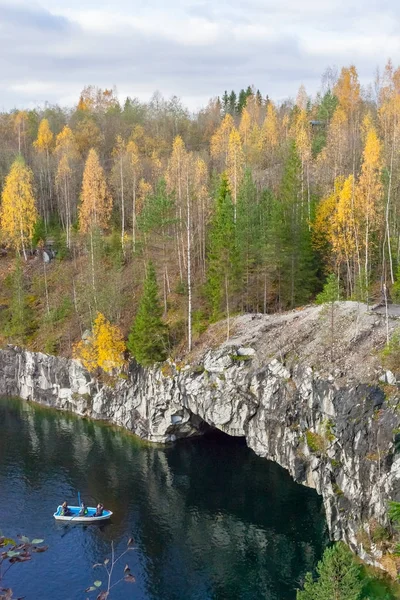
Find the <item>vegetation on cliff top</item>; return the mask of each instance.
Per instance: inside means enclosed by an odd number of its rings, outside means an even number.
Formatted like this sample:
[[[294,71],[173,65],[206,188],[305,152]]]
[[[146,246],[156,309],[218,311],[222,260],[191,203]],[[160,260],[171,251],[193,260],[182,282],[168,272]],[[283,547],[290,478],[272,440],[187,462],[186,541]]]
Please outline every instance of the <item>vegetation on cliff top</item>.
[[[376,83],[377,94],[374,100],[361,88],[355,66],[343,68],[313,99],[301,87],[295,102],[287,101],[278,105],[252,89],[214,99],[196,115],[190,115],[176,98],[168,102],[158,96],[146,105],[128,97],[122,106],[112,91],[86,87],[73,111],[56,107],[0,114],[0,179],[2,194],[0,213],[0,335],[4,341],[24,344],[32,349],[71,355],[73,347],[100,313],[127,337],[139,308],[148,262],[153,262],[160,296],[163,324],[168,327],[168,343],[161,354],[189,351],[208,324],[225,316],[229,335],[230,316],[242,312],[273,312],[295,307],[314,299],[331,273],[335,274],[345,298],[368,299],[380,297],[382,280],[397,294],[400,219],[399,192],[400,155],[398,151],[400,104],[399,72],[389,61],[383,75]],[[44,263],[40,256],[51,257],[54,250],[57,258]],[[27,260],[15,263],[15,252]]]

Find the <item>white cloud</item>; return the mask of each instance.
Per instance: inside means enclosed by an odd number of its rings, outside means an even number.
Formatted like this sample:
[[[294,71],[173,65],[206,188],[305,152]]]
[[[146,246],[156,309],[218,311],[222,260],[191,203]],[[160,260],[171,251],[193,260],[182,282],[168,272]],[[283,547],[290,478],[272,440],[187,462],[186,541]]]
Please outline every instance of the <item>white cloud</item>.
[[[398,36],[400,8],[393,0],[332,0],[328,3],[320,0],[249,0],[245,3],[241,0],[171,0],[167,6],[163,0],[150,0],[140,3],[127,0],[69,0],[67,9],[64,0],[40,0],[35,3],[0,0],[0,87],[2,102],[10,106],[35,101],[70,102],[87,83],[109,88],[114,84],[126,94],[147,99],[156,88],[166,95],[177,94],[193,108],[198,108],[208,97],[223,93],[225,89],[239,89],[253,83],[272,97],[295,96],[298,86],[304,81],[308,92],[316,91],[323,71],[328,64],[347,65],[355,62],[365,83],[390,55],[395,63],[400,61],[400,40]]]

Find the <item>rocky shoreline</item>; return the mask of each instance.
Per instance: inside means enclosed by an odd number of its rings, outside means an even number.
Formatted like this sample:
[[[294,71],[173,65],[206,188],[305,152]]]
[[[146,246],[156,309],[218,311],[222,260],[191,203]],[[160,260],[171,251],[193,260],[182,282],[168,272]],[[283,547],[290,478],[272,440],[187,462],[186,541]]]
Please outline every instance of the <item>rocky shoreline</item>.
[[[330,363],[328,356],[332,349],[327,341],[327,320],[319,307],[310,307],[282,315],[237,317],[233,338],[213,349],[205,349],[189,364],[166,363],[160,368],[144,369],[132,363],[127,374],[108,385],[94,379],[77,361],[32,352],[9,346],[0,351],[0,396],[15,396],[96,419],[102,419],[120,425],[146,440],[164,443],[202,433],[206,428],[213,427],[233,436],[243,436],[256,454],[274,461],[289,471],[296,481],[316,489],[323,498],[328,526],[332,539],[345,541],[366,561],[389,570],[387,548],[375,539],[374,530],[387,527],[387,503],[389,499],[400,501],[400,407],[395,374],[382,370],[376,350],[386,335],[384,316],[370,313],[363,305],[347,302],[337,306],[335,347],[336,359]],[[393,318],[390,323],[391,332],[397,327],[398,322]]]

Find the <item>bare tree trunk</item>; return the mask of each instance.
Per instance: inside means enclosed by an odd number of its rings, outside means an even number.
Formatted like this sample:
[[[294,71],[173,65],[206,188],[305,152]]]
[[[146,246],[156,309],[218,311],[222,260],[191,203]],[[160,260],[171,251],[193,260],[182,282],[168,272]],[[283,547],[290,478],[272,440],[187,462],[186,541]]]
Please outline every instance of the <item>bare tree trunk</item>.
[[[94,300],[95,306],[97,309],[97,296],[96,292],[95,275],[95,268],[94,253],[93,234],[93,230],[91,227],[90,231],[90,235],[91,255],[91,260],[92,280],[92,284],[94,295]]]
[[[48,316],[50,313],[49,301],[48,286],[47,280],[46,261],[45,263],[43,252],[42,255],[43,262],[44,276],[45,287],[46,305],[46,310]]]
[[[228,279],[228,275],[229,274],[225,273],[225,285],[226,301],[226,305],[227,325],[227,340],[229,340],[230,334],[230,321],[229,302],[229,298]]]
[[[123,167],[122,152],[120,158],[120,172],[121,194],[121,222],[122,220],[121,227],[121,245],[123,254],[125,257],[125,209],[124,190],[123,171]]]
[[[385,222],[386,226],[385,231],[385,241],[386,243],[387,240],[390,271],[391,282],[393,285],[394,281],[393,264],[391,248],[390,232],[389,219],[389,214],[391,195],[392,182],[393,164],[394,157],[395,139],[395,124],[393,127],[393,137],[392,144],[390,165],[389,178],[387,198],[385,214]],[[385,251],[385,243],[384,244],[384,253]]]
[[[188,351],[190,352],[192,349],[192,296],[191,273],[191,218],[190,201],[189,178],[189,174],[187,170],[186,187],[186,199],[187,219],[186,223],[187,227],[187,274],[188,296]],[[187,167],[188,170],[188,164]]]
[[[132,200],[132,238],[133,252],[135,252],[136,248],[136,177],[134,177],[133,184],[133,188],[132,193],[133,191]]]

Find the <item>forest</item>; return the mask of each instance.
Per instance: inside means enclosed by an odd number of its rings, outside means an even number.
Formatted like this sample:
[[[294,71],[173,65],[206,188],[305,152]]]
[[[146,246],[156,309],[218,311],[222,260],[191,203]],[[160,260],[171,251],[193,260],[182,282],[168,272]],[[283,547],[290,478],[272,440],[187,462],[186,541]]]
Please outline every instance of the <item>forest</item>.
[[[293,309],[314,301],[329,277],[337,282],[337,297],[372,303],[380,300],[385,288],[393,300],[400,299],[400,70],[389,61],[367,89],[361,86],[355,65],[324,72],[320,92],[311,98],[302,85],[293,99],[277,103],[253,87],[222,94],[194,115],[176,97],[166,100],[157,92],[147,104],[129,97],[121,104],[115,89],[84,88],[74,107],[66,109],[58,106],[5,112],[0,115],[0,343],[16,343],[37,350],[68,356],[96,343],[96,332],[122,349],[128,337],[128,350],[144,364],[170,356],[187,355],[210,324],[224,318],[224,335],[229,335],[231,318],[240,312],[269,313]]]

